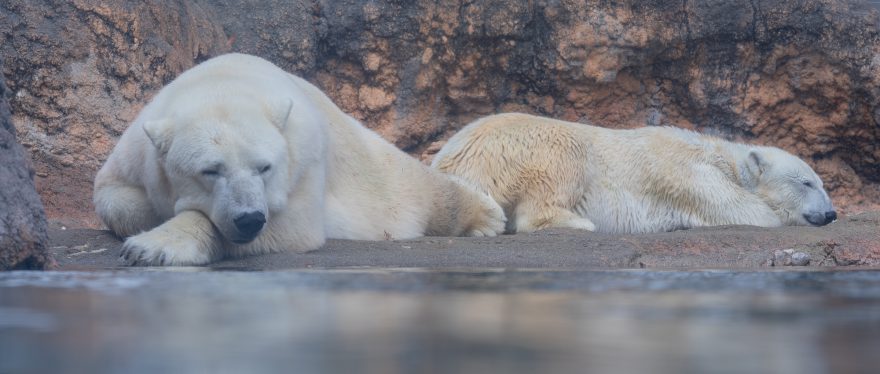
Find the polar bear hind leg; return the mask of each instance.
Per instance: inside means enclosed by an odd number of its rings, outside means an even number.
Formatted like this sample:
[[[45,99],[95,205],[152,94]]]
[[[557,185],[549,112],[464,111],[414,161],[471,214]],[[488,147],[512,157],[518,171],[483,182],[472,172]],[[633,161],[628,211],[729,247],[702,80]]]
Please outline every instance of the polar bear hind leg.
[[[542,229],[549,228],[569,228],[580,229],[590,231],[595,231],[596,227],[589,219],[582,217],[571,211],[557,206],[551,206],[533,201],[522,201],[517,206],[514,212],[516,232],[531,232]]]
[[[501,229],[495,228],[491,226],[487,226],[479,228],[466,232],[465,236],[472,237],[495,237],[498,233],[504,231]]]

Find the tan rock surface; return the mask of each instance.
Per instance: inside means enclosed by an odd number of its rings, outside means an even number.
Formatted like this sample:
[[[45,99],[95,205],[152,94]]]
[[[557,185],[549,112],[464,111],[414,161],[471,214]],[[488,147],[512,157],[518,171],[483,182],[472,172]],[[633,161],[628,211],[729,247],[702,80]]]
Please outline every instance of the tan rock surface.
[[[880,212],[871,212],[849,216],[824,227],[795,227],[765,228],[746,226],[709,227],[655,234],[603,234],[570,229],[553,229],[524,234],[504,235],[492,238],[463,238],[427,237],[410,240],[364,241],[330,240],[320,249],[304,253],[288,252],[226,260],[208,266],[215,268],[265,270],[308,268],[333,268],[359,266],[448,269],[453,268],[484,268],[579,269],[621,268],[764,268],[799,265],[822,268],[863,267],[880,268]],[[62,269],[104,269],[122,266],[118,258],[122,243],[108,231],[85,229],[53,230],[49,232],[52,252]],[[797,263],[798,256],[809,261]]]

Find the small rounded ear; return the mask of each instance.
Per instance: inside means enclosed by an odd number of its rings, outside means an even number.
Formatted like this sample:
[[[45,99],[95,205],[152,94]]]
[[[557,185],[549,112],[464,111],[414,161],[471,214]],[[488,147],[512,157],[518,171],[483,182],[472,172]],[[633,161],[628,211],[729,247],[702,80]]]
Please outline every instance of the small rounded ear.
[[[147,136],[155,147],[162,153],[166,153],[170,146],[170,122],[166,119],[160,119],[158,120],[149,120],[144,122],[142,127]]]
[[[751,175],[753,177],[757,179],[766,169],[767,163],[766,159],[762,156],[758,150],[751,150],[748,155],[747,159],[746,164],[747,169]]]

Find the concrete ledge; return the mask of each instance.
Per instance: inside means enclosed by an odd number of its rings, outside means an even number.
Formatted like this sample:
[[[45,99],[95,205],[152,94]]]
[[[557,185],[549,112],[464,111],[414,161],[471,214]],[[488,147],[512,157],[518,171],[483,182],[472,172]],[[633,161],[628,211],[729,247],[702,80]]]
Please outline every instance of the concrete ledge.
[[[283,269],[356,267],[503,268],[589,269],[600,268],[749,268],[793,265],[792,255],[802,261],[805,254],[809,259],[807,266],[818,267],[860,266],[865,267],[880,267],[880,212],[870,212],[847,217],[825,227],[800,227],[762,228],[746,226],[728,226],[653,234],[618,235],[593,233],[574,230],[547,230],[530,234],[507,235],[494,238],[464,238],[426,237],[413,240],[368,242],[364,241],[330,240],[323,248],[305,253],[290,252],[226,260],[209,266],[216,269],[276,270]],[[117,260],[122,242],[106,231],[51,229],[50,234],[51,251],[63,269],[98,269],[119,267]]]

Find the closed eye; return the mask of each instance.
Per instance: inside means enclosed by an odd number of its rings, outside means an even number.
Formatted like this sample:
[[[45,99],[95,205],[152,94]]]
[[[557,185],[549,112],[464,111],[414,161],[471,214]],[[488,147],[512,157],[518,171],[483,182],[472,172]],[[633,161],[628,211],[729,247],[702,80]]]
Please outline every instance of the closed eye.
[[[804,181],[803,184],[805,186],[808,188],[813,188],[813,184],[809,181]]]
[[[265,165],[259,169],[259,173],[262,174],[266,173],[271,170],[271,165]]]
[[[219,175],[219,170],[215,169],[205,169],[200,172],[203,176],[212,177],[220,176]]]

